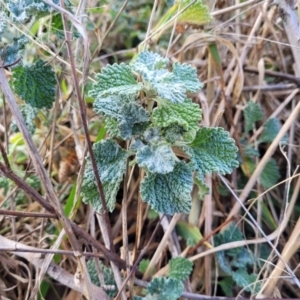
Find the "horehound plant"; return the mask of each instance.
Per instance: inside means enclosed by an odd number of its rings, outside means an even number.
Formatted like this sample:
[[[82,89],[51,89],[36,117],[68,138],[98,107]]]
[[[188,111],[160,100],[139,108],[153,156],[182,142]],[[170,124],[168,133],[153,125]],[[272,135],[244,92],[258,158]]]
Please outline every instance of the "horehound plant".
[[[157,54],[145,51],[140,53],[130,65],[122,64],[107,65],[96,78],[97,82],[89,92],[89,96],[94,99],[94,112],[102,115],[109,137],[94,144],[93,148],[104,189],[108,210],[113,212],[119,187],[128,166],[142,169],[145,174],[140,186],[141,197],[157,212],[168,214],[181,213],[189,213],[191,206],[191,193],[194,183],[205,189],[205,175],[213,173],[228,174],[238,165],[237,156],[237,148],[227,132],[220,128],[201,127],[201,110],[198,104],[194,103],[191,99],[201,88],[195,69],[186,64],[173,63]],[[40,108],[50,109],[55,99],[56,79],[51,67],[39,59],[33,63],[23,66],[18,66],[12,70],[12,88],[26,103],[19,108],[31,133],[35,130],[32,121]],[[83,201],[92,205],[97,212],[102,212],[102,206],[95,182],[95,176],[88,157],[82,190]],[[15,9],[18,1],[8,1],[14,17],[20,22],[26,22],[33,12],[46,13],[51,9],[45,4],[38,5],[33,1],[23,1],[24,5],[30,3],[25,10]],[[17,61],[27,40],[22,36],[17,38],[1,52],[6,66]],[[191,4],[191,1],[182,1],[182,7],[175,7],[162,23],[168,23],[183,6]],[[174,278],[171,274],[169,279],[162,279],[164,286],[181,285],[173,282]],[[149,288],[149,292],[155,293],[160,288],[154,288],[157,280]],[[0,29],[1,35],[5,24],[1,22]],[[124,140],[130,147],[121,147]],[[33,83],[30,89],[26,82]],[[185,17],[183,12],[178,20]],[[175,293],[180,296],[180,289]]]
[[[128,165],[132,167],[136,165],[144,171],[145,175],[140,184],[140,192],[142,200],[147,202],[154,210],[162,214],[189,213],[192,201],[191,194],[194,184],[201,186],[204,191],[208,189],[205,184],[205,175],[214,172],[225,174],[231,173],[232,169],[238,166],[237,151],[234,141],[223,128],[212,128],[200,126],[201,116],[201,110],[198,104],[192,102],[188,96],[200,90],[202,86],[197,77],[196,69],[186,64],[175,63],[171,66],[168,59],[162,57],[156,53],[146,51],[139,54],[129,66],[123,63],[110,65],[103,68],[101,73],[96,75],[97,81],[89,92],[89,96],[95,99],[93,105],[94,111],[104,117],[105,127],[110,137],[94,144],[93,148],[104,191],[107,208],[112,212],[115,207],[117,192]],[[174,278],[170,275],[168,279],[163,277],[153,279],[148,288],[148,294],[145,299],[177,299],[184,290],[183,279]],[[91,163],[88,158],[84,176],[82,190],[83,201],[92,205],[96,211],[102,212],[103,208],[96,187]],[[181,273],[186,268],[190,269],[190,262],[183,258],[178,268],[176,263],[171,267]],[[127,150],[118,145],[120,140],[126,141],[129,146]]]
[[[110,212],[114,210],[116,198],[120,183],[126,170],[127,159],[130,167],[136,165],[145,171],[145,176],[140,185],[141,197],[156,211],[164,214],[189,213],[191,206],[191,193],[194,182],[201,185],[205,185],[205,175],[215,172],[222,174],[231,173],[233,168],[238,167],[237,154],[238,150],[233,140],[223,128],[212,128],[200,126],[201,116],[201,110],[198,104],[192,102],[187,96],[200,90],[202,86],[197,77],[196,69],[186,64],[175,63],[170,67],[168,59],[162,57],[158,54],[146,51],[139,54],[132,64],[128,65],[123,63],[110,65],[103,68],[101,73],[97,74],[97,82],[89,92],[89,96],[94,97],[94,111],[104,116],[104,123],[110,137],[94,144],[93,148],[104,189],[107,206]],[[88,159],[82,187],[83,201],[92,205],[96,211],[101,212],[102,208],[96,186],[92,169]],[[118,144],[119,140],[127,141],[131,144],[128,150],[124,149]],[[181,151],[188,160],[182,158]]]

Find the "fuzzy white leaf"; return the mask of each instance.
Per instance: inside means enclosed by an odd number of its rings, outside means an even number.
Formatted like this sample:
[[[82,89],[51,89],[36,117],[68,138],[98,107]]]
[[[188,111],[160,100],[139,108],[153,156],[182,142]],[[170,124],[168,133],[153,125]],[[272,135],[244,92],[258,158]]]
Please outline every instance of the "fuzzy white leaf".
[[[173,215],[175,213],[189,212],[191,207],[191,193],[193,185],[192,171],[186,163],[182,161],[176,163],[173,171],[166,174],[147,173],[141,184],[140,190],[142,198],[145,201],[156,211],[162,213]]]

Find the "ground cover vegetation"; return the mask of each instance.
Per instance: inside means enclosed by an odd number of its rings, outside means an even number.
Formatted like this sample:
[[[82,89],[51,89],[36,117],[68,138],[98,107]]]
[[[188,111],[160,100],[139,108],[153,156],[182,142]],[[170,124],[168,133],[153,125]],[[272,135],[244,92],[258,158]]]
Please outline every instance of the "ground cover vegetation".
[[[213,297],[250,297],[299,298],[299,246],[300,178],[299,174],[300,108],[299,94],[300,78],[298,7],[293,1],[206,1],[202,0],[162,1],[96,1],[2,0],[0,4],[0,227],[0,295],[2,299],[144,299],[152,300],[203,299]]]

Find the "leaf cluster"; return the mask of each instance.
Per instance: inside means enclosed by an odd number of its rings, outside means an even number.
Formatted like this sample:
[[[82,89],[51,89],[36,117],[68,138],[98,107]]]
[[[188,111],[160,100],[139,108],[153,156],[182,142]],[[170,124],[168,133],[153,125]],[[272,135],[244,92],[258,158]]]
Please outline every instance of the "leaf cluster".
[[[193,267],[193,263],[190,261],[182,257],[177,257],[170,260],[169,265],[170,269],[167,277],[157,277],[151,280],[148,286],[147,290],[147,294],[145,297],[135,296],[134,299],[137,300],[174,300],[178,299],[181,295],[184,289],[183,283],[190,275],[192,271]],[[147,262],[145,261],[142,263],[143,265]],[[139,269],[145,269],[145,266]]]
[[[35,131],[35,126],[33,120],[36,116],[39,109],[43,108],[50,109],[55,100],[56,84],[56,78],[51,66],[46,64],[46,62],[39,59],[30,64],[23,65],[24,51],[29,39],[24,35],[17,34],[10,24],[13,23],[21,27],[23,31],[25,25],[30,26],[41,17],[50,14],[55,13],[53,9],[42,1],[36,0],[6,0],[3,9],[0,14],[0,56],[4,66],[10,67],[12,72],[12,87],[14,91],[26,104],[21,104],[21,111],[29,130],[33,134]],[[71,10],[72,5],[69,1],[66,1],[65,6]],[[13,131],[18,131],[14,122],[12,126]],[[59,1],[55,0],[54,3],[59,5]],[[57,13],[54,16],[61,15]]]
[[[106,141],[100,142],[94,145],[94,149],[104,147],[101,151],[95,153],[101,179],[104,183],[106,201],[110,211],[114,209],[115,196],[125,168],[127,157],[131,159],[130,165],[136,164],[145,171],[145,176],[140,185],[140,191],[143,200],[147,202],[156,211],[170,215],[183,212],[188,213],[191,207],[191,192],[193,185],[193,172],[197,173],[198,182],[204,182],[204,176],[213,172],[228,174],[239,164],[236,159],[237,148],[227,132],[220,128],[208,128],[199,126],[201,119],[201,110],[198,105],[192,102],[188,95],[197,92],[202,86],[197,77],[196,69],[186,64],[175,63],[170,65],[169,60],[156,53],[146,51],[139,54],[130,65],[124,63],[109,65],[103,68],[101,73],[96,75],[97,82],[93,85],[89,92],[89,96],[94,98],[94,111],[104,116],[106,129],[110,136],[109,143],[114,150],[105,149]],[[91,167],[88,162],[84,177],[82,192],[83,201],[92,204],[97,211],[101,211],[98,198]],[[130,142],[129,150],[121,150],[117,143],[119,139]],[[187,154],[190,160],[188,163],[175,153],[176,147]],[[100,163],[106,156],[106,163]],[[108,169],[111,174],[107,180]]]
[[[227,277],[224,281],[220,281],[220,284],[227,296],[232,296],[232,287],[234,283],[243,288],[249,292],[257,292],[260,288],[260,284],[253,284],[256,280],[258,275],[254,273],[249,272],[248,269],[251,269],[256,262],[256,260],[252,252],[248,249],[244,247],[240,247],[222,251],[216,252],[216,256],[218,264],[221,269]],[[222,232],[214,236],[214,241],[215,247],[226,243],[243,240],[244,238],[242,233],[238,227],[235,224],[231,223],[229,227]]]
[[[266,121],[263,125],[263,130],[256,142],[256,148],[254,148],[254,145],[249,144],[247,145],[244,138],[245,138],[249,131],[253,130],[257,121],[262,121],[263,117],[263,112],[261,107],[259,104],[252,101],[250,101],[243,111],[245,121],[244,136],[241,141],[242,146],[243,144],[244,161],[243,159],[242,169],[245,175],[248,177],[254,172],[256,164],[256,160],[259,156],[259,152],[257,151],[257,147],[263,143],[271,143],[277,135],[281,128],[280,121],[276,118],[271,118]],[[260,183],[266,190],[276,184],[280,177],[279,169],[276,161],[272,157],[266,165],[259,178]],[[282,143],[287,143],[287,136],[285,135],[282,140]]]

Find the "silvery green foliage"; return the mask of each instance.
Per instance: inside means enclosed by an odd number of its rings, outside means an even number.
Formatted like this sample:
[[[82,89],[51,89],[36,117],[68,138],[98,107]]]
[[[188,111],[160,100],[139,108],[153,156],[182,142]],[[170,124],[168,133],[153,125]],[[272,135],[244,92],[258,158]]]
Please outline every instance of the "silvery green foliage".
[[[179,256],[179,257],[174,258],[169,261],[169,265],[170,269],[169,274],[168,276],[174,278],[175,278],[181,281],[185,281],[190,275],[192,271],[193,267],[193,262],[185,258]]]
[[[134,76],[129,65],[122,63],[119,65],[117,64],[109,65],[103,68],[101,73],[96,75],[97,83],[93,85],[93,89],[89,93],[90,96],[97,99],[105,96],[114,95],[125,95],[134,96],[142,89],[142,85],[136,81]]]
[[[148,290],[151,295],[157,295],[157,300],[170,300],[177,299],[182,293],[184,289],[184,286],[182,282],[174,278],[168,277],[170,278],[159,277],[158,278],[154,278],[150,283],[148,287]]]
[[[148,293],[145,297],[135,296],[134,299],[137,300],[177,300],[181,295],[184,289],[183,281],[185,281],[190,275],[192,271],[193,267],[193,263],[187,259],[182,257],[177,257],[170,260],[169,264],[170,270],[168,274],[168,278],[163,277],[159,277],[152,279],[148,286]]]
[[[254,267],[255,259],[253,253],[249,249],[245,247],[240,247],[218,252],[216,254],[217,261],[219,266],[227,275],[232,276],[233,281],[239,286],[243,288],[249,292],[256,292],[260,289],[260,284],[254,285],[254,281],[255,282],[258,275],[248,272],[248,268]],[[215,247],[226,243],[243,240],[244,239],[243,235],[241,231],[235,224],[231,223],[230,226],[221,233],[214,235],[214,241]],[[233,289],[233,286],[230,288]]]
[[[266,189],[268,189],[275,185],[278,181],[280,179],[280,175],[279,168],[275,159],[271,158],[267,163],[264,168],[260,175],[259,180],[260,184]]]
[[[49,6],[42,1],[40,0],[8,0],[7,7],[11,14],[12,20],[17,22],[24,23],[29,20],[32,15],[36,15],[42,13],[48,12],[49,10]]]
[[[149,172],[155,173],[166,174],[172,172],[174,168],[176,160],[177,159],[169,145],[159,145],[151,146],[145,145],[139,148],[136,155],[138,165],[141,167],[145,167]]]
[[[144,297],[134,296],[134,300],[178,300],[181,295],[184,289],[184,286],[182,282],[174,278],[156,277],[158,278],[155,278],[150,282],[148,286],[148,290],[149,294]]]
[[[122,116],[118,119],[117,119],[119,126],[120,136],[125,140],[126,140],[130,139],[132,135],[138,134],[142,132],[140,132],[140,127],[143,128],[142,124],[148,124],[149,120],[149,115],[147,111],[141,106],[139,104],[133,103],[130,103],[126,104],[122,107],[123,111],[121,112],[123,112]]]
[[[35,63],[23,67],[21,66],[15,68],[13,72],[13,83],[14,91],[27,103],[36,108],[51,108],[54,101],[55,101],[56,83],[56,79],[55,74],[50,65],[46,65],[46,62],[39,59]]]
[[[133,134],[135,130],[136,125],[140,125],[143,123],[148,123],[150,119],[148,113],[142,106],[138,104],[136,100],[136,96],[129,96],[120,94],[122,95],[115,95],[104,97],[98,96],[94,103],[94,111],[97,113],[102,113],[110,118],[115,121],[116,128],[115,129],[115,135],[120,137],[125,140],[130,139]]]
[[[187,131],[181,126],[177,124],[174,124],[170,126],[162,129],[162,131],[163,135],[167,142],[171,144],[172,145],[179,141],[189,141],[188,135],[187,134],[192,132]],[[192,141],[194,139],[193,136],[190,140]]]
[[[263,127],[264,127],[264,129],[258,141],[259,142],[267,142],[271,143],[275,139],[281,128],[281,124],[278,118],[269,118],[265,123]],[[288,142],[288,138],[286,133],[281,141],[284,143],[286,143]]]
[[[23,34],[22,36],[18,38],[14,38],[12,43],[9,44],[2,48],[0,44],[0,56],[4,63],[4,65],[8,65],[12,64],[21,58],[23,54],[25,47],[25,46],[28,41],[27,36],[26,38]],[[21,64],[21,61],[18,63]]]
[[[188,213],[191,207],[191,193],[193,186],[193,172],[197,171],[203,182],[204,175],[211,172],[230,173],[234,167],[239,166],[236,160],[237,150],[234,142],[222,128],[200,128],[199,123],[201,119],[201,108],[186,97],[188,92],[197,92],[202,86],[197,77],[196,69],[186,64],[175,63],[170,69],[169,60],[160,56],[159,54],[146,51],[139,54],[131,66],[123,63],[104,67],[101,73],[96,75],[97,81],[89,92],[89,96],[94,98],[94,111],[103,115],[107,132],[113,137],[131,141],[128,153],[133,159],[131,164],[136,163],[139,167],[144,169],[146,174],[140,186],[140,192],[143,200],[147,202],[153,209],[161,213],[171,214],[184,212]],[[174,146],[182,148],[190,157],[191,163],[180,160],[173,151]],[[111,187],[104,184],[104,189],[108,192],[107,186],[112,189],[114,196],[118,188],[115,181]],[[99,196],[93,194],[91,202],[95,204]],[[85,201],[89,202],[88,197],[92,194],[87,192]],[[88,180],[90,174],[84,178]],[[89,184],[94,184],[92,179]],[[106,172],[104,166],[102,172]],[[115,205],[109,205],[110,209]],[[122,181],[120,176],[118,181]]]
[[[244,110],[245,126],[245,132],[247,132],[253,129],[255,122],[256,122],[262,119],[263,115],[260,105],[250,100],[247,106]]]
[[[55,14],[55,10],[50,6],[46,4],[41,0],[4,0],[5,5],[2,5],[3,10],[0,13],[0,54],[3,61],[5,65],[9,65],[13,63],[17,60],[20,60],[17,65],[21,65],[23,61],[19,59],[23,57],[23,51],[28,40],[25,36],[20,36],[18,32],[20,30],[14,30],[15,26],[20,26],[22,31],[24,31],[24,24],[30,24],[30,21],[41,17],[54,12]],[[65,0],[64,3],[66,9],[71,10],[74,8],[70,0]],[[59,5],[59,0],[53,0],[53,3]],[[14,26],[7,26],[11,23],[14,23]],[[5,41],[6,45],[2,44],[3,41]],[[27,28],[28,31],[31,28]]]
[[[127,155],[128,157],[127,151],[123,149],[115,142],[111,138],[94,144],[93,147],[98,170],[103,187],[106,200],[107,207],[110,212],[114,210],[116,200],[116,196],[119,189],[120,182],[121,182],[126,169]],[[101,212],[103,208],[101,203],[100,198],[95,181],[95,176],[89,159],[87,163],[83,179],[81,194],[83,198],[83,202],[91,204],[94,209],[98,212]]]
[[[154,53],[146,51],[144,52],[140,53],[136,59],[133,64],[133,69],[140,74],[146,74],[150,71],[153,71],[161,69],[165,69],[168,65],[170,61],[166,58],[161,57],[158,53]]]
[[[246,133],[250,130],[252,130],[256,121],[262,121],[263,117],[263,113],[260,105],[251,101],[250,100],[248,104],[246,107],[243,112],[245,120],[245,133]],[[268,142],[272,142],[274,140],[281,128],[281,124],[278,118],[271,118],[267,120],[263,126],[264,129],[258,140],[258,143]],[[282,140],[282,142],[287,143],[287,135],[285,135]]]
[[[229,134],[222,128],[209,128],[203,127],[198,130],[195,140],[191,143],[187,145],[183,148],[185,152],[189,155],[194,168],[197,172],[198,177],[204,179],[204,175],[216,172],[224,175],[225,174],[231,173],[232,169],[238,167],[238,163],[236,159],[236,154],[238,150],[234,143],[233,139],[229,137]]]
[[[200,109],[198,104],[194,103],[189,99],[187,99],[182,103],[178,103],[160,102],[157,107],[153,110],[153,114],[152,115],[154,124],[162,128],[170,127],[170,125],[177,124],[182,126],[186,130],[199,130],[199,123],[201,120],[201,116],[202,110]]]
[[[259,178],[260,184],[266,189],[270,188],[277,183],[280,178],[279,168],[276,161],[272,157],[266,165]],[[281,128],[281,124],[278,118],[270,118],[264,123],[263,127],[263,131],[257,140],[257,144],[266,143],[271,143],[275,139]],[[263,115],[260,105],[250,100],[244,111],[245,125],[245,134],[247,134],[249,130],[253,129],[254,123],[257,121],[262,121]],[[245,140],[241,139],[241,145],[243,146],[244,162],[247,166],[248,169],[252,174],[256,166],[256,158],[259,157],[259,151],[255,149],[253,145],[247,145]],[[281,141],[283,143],[287,143],[288,139],[286,134]]]
[[[34,121],[35,118],[37,114],[38,110],[31,106],[32,105],[25,104],[23,104],[19,106],[20,111],[24,119],[24,120],[29,132],[32,134],[34,134],[36,127]],[[10,124],[11,129],[13,132],[17,132],[19,131],[14,119],[13,118],[11,125]]]
[[[191,206],[191,193],[193,185],[192,172],[191,168],[184,162],[180,161],[175,164],[173,171],[166,174],[147,172],[145,177],[141,183],[140,191],[142,199],[146,200],[151,207],[156,211],[172,215],[175,213],[180,213],[182,212],[189,213]]]
[[[190,141],[188,137],[191,135],[193,140],[199,128],[199,123],[201,120],[201,114],[202,112],[198,104],[192,103],[191,99],[185,99],[185,102],[181,103],[172,103],[165,101],[160,101],[157,106],[153,111],[152,115],[153,123],[157,126],[163,129],[164,135],[167,140],[174,143],[182,138],[186,141]]]
[[[53,11],[52,7],[45,3],[41,0],[6,0],[7,3],[7,7],[10,13],[10,16],[13,21],[23,23],[27,22],[31,17],[35,17],[36,18],[39,16],[44,15]],[[69,0],[65,0],[64,6],[69,9],[73,6]],[[54,4],[59,5],[59,0],[53,0]]]
[[[146,130],[143,135],[145,142],[149,142],[144,144],[141,140],[137,139],[132,143],[131,148],[132,150],[136,151],[136,159],[139,167],[145,168],[148,172],[155,173],[166,174],[172,172],[174,168],[175,163],[178,159],[173,152],[171,147],[166,142],[162,141],[160,133],[159,128],[155,127]]]
[[[154,91],[160,97],[175,103],[179,103],[184,102],[187,92],[197,92],[202,86],[197,77],[196,69],[186,64],[174,63],[172,72],[169,72],[166,68],[167,60],[160,57],[156,54],[150,52],[146,52],[141,54],[132,66],[135,71],[141,75],[145,83],[145,87],[147,90]]]
[[[4,12],[0,12],[0,43],[2,39],[2,34],[4,33],[7,26],[6,18],[6,14]]]

